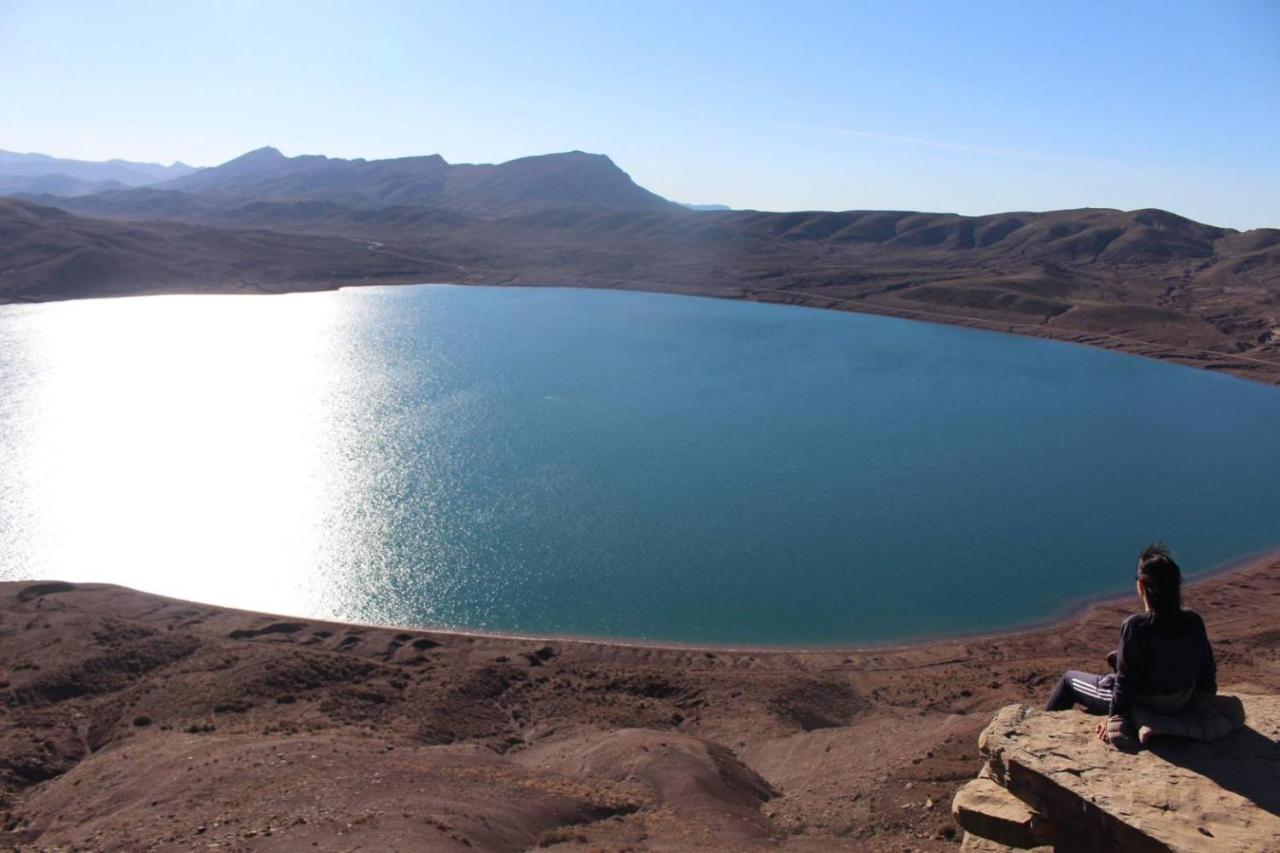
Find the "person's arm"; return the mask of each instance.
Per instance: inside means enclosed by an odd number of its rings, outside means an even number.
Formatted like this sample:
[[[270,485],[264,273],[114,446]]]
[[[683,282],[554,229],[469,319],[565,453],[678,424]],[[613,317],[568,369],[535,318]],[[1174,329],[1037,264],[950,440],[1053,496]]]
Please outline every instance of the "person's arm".
[[[1135,621],[1132,617],[1123,622],[1119,645],[1117,649],[1116,674],[1110,706],[1110,716],[1126,715],[1132,706],[1134,696],[1140,685],[1140,676],[1146,666],[1144,645],[1136,639]]]

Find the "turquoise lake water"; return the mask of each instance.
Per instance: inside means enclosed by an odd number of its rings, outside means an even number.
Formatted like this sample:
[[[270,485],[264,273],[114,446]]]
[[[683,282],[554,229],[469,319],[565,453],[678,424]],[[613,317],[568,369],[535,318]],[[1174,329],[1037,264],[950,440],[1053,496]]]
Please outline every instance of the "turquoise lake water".
[[[1053,616],[1081,598],[1131,590],[1135,554],[1150,540],[1165,538],[1192,572],[1280,544],[1280,389],[1061,343],[849,313],[650,294],[562,289],[501,289],[421,286],[268,297],[151,297],[0,307],[0,577],[107,581],[204,601],[297,615],[422,626],[729,644],[867,644],[1019,626]]]

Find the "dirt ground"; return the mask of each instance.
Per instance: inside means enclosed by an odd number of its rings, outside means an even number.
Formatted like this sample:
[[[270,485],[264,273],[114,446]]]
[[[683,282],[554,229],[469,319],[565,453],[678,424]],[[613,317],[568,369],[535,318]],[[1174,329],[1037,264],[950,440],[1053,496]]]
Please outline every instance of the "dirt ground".
[[[520,640],[297,620],[172,600],[106,584],[0,583],[0,779],[5,824],[0,846],[28,849],[500,850],[757,849],[951,850],[960,842],[948,810],[953,793],[979,769],[976,738],[994,710],[1014,701],[1040,705],[1061,669],[1100,667],[1134,601],[1103,603],[1060,625],[1018,634],[945,641],[898,649],[807,652],[640,647],[599,642]],[[1280,557],[1273,556],[1189,587],[1187,601],[1205,616],[1214,642],[1224,691],[1277,692],[1280,683]]]

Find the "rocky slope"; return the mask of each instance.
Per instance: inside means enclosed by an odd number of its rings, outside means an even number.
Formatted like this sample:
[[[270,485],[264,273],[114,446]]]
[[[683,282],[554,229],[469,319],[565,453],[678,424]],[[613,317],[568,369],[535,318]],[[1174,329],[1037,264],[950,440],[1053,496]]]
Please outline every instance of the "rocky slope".
[[[1113,645],[1128,603],[1100,605],[1054,629],[893,649],[807,652],[664,648],[471,636],[283,618],[167,599],[103,584],[11,583],[0,586],[0,778],[6,843],[36,849],[187,849],[217,845],[237,849],[583,849],[743,849],[954,850],[962,838],[946,805],[982,765],[975,743],[994,712],[1009,703],[1039,703],[1063,668],[1096,665]],[[1187,598],[1205,616],[1218,653],[1223,688],[1244,693],[1280,692],[1274,613],[1280,594],[1280,557],[1190,587]]]
[[[380,283],[421,279],[440,274],[443,268],[433,262],[371,254],[367,242],[268,231],[214,229],[173,222],[122,223],[88,219],[56,209],[0,198],[0,302],[46,301],[56,299],[169,292],[259,293],[331,288],[343,284]]]

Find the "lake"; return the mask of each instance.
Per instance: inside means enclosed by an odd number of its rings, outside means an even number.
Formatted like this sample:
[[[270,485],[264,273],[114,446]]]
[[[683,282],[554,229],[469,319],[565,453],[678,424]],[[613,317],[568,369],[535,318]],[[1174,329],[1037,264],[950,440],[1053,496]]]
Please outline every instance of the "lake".
[[[1280,543],[1280,390],[1233,378],[1060,343],[887,318],[772,305],[628,292],[416,286],[269,297],[163,296],[0,307],[0,577],[111,582],[184,598],[295,615],[413,626],[721,644],[862,645],[1020,626],[1054,616],[1081,599],[1131,590],[1136,553],[1152,539],[1167,539],[1188,571],[1201,571]]]

